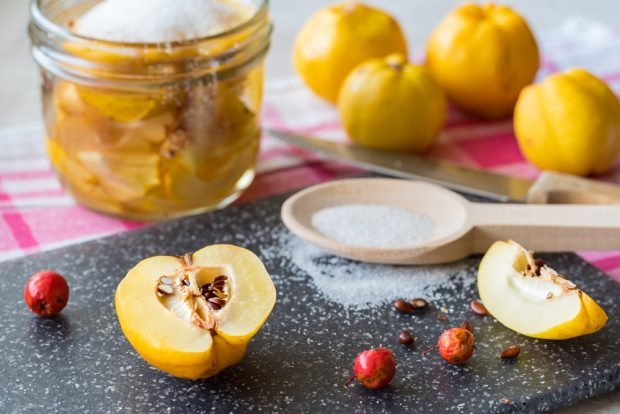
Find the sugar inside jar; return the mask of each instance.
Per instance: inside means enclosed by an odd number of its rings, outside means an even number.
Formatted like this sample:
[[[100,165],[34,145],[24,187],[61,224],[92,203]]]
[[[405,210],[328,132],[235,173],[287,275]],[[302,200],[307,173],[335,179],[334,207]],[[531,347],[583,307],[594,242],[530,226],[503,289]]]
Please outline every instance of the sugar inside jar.
[[[252,182],[260,137],[260,113],[263,83],[263,61],[268,48],[272,29],[266,0],[137,0],[63,0],[55,1],[37,0],[32,3],[30,31],[33,55],[41,70],[43,107],[48,155],[64,186],[78,202],[94,210],[123,217],[142,219],[159,219],[204,211],[230,203]]]

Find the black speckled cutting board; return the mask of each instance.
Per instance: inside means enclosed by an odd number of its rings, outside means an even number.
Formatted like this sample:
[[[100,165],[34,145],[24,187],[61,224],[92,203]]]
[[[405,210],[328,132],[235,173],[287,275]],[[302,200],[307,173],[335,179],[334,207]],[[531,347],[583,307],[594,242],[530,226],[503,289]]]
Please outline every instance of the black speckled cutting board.
[[[57,412],[86,413],[119,412],[151,413],[160,412],[418,412],[422,413],[459,412],[531,412],[546,411],[620,388],[620,286],[573,254],[541,255],[560,271],[567,273],[606,309],[611,319],[603,330],[591,336],[560,342],[528,339],[504,328],[492,318],[472,315],[464,298],[476,298],[474,278],[479,257],[469,259],[461,264],[469,276],[457,278],[440,292],[442,296],[426,314],[414,316],[398,314],[388,305],[365,311],[349,311],[319,295],[308,275],[286,258],[286,246],[280,246],[283,228],[278,214],[284,195],[195,217],[154,225],[145,229],[0,264],[0,413]],[[245,360],[215,378],[193,382],[177,379],[150,367],[138,357],[121,333],[115,314],[112,297],[118,282],[139,259],[158,254],[178,255],[214,243],[235,243],[259,253],[268,245],[272,253],[263,257],[278,289],[279,300],[268,322],[251,343]],[[49,320],[33,316],[22,301],[22,288],[29,275],[42,268],[53,268],[66,276],[71,286],[70,303],[60,316]],[[399,368],[391,386],[373,393],[356,384],[345,388],[355,355],[366,347],[389,346],[394,350]],[[472,360],[463,367],[446,365],[434,352],[424,356],[421,352],[434,343],[441,331],[468,319],[473,323],[478,347]],[[515,362],[502,362],[497,356],[502,347],[515,343],[522,345],[522,353]],[[404,326],[412,330],[420,343],[412,348],[399,345],[395,337]],[[436,319],[440,307],[451,308],[448,322]]]

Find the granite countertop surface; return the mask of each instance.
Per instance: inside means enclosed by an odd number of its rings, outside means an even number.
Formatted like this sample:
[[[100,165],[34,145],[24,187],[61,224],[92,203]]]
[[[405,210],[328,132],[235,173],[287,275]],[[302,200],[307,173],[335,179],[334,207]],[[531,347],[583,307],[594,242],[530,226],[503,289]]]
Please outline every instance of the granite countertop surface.
[[[132,232],[4,263],[0,267],[0,312],[3,316],[0,338],[0,412],[232,412],[352,412],[487,413],[544,412],[619,388],[620,384],[620,321],[613,317],[599,333],[567,341],[545,341],[524,337],[503,327],[494,318],[474,315],[468,304],[476,295],[476,273],[480,256],[443,266],[387,266],[354,262],[328,255],[292,235],[283,225],[278,214],[285,196],[278,196],[203,215],[165,223]],[[245,360],[214,378],[193,382],[174,378],[146,365],[122,335],[114,310],[114,291],[127,270],[142,258],[160,254],[179,255],[213,243],[237,243],[257,253],[270,271],[278,292],[278,302],[266,324],[250,344]],[[48,320],[34,316],[22,302],[23,277],[48,266],[66,275],[72,290],[69,304],[60,316]],[[620,313],[620,286],[573,254],[539,255],[559,271],[574,274],[573,281],[589,293],[612,315]],[[355,355],[365,349],[386,345],[394,351],[398,366],[396,379],[385,390],[369,391],[357,384],[345,387]],[[477,346],[473,359],[461,367],[444,363],[436,352],[425,353],[442,331],[467,319],[472,323]],[[396,312],[390,302],[396,297],[420,297],[426,297],[432,305],[424,312],[408,315]],[[501,361],[498,353],[516,343],[523,349],[515,361]],[[410,348],[396,343],[400,330],[409,329],[418,339]]]

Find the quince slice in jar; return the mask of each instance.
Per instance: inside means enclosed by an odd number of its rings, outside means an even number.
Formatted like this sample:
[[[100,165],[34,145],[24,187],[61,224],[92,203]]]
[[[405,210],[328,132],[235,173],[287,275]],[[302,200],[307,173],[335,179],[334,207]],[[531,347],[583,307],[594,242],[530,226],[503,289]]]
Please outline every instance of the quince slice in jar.
[[[87,61],[92,61],[108,65],[121,64],[129,65],[132,62],[138,63],[137,58],[139,57],[132,49],[113,49],[104,42],[93,41],[93,42],[87,44],[79,42],[66,42],[63,44],[64,48],[68,53],[79,57]]]
[[[168,110],[157,115],[146,118],[136,122],[128,123],[115,123],[111,122],[108,129],[109,135],[114,139],[109,139],[100,149],[107,151],[135,153],[156,153],[160,144],[167,138],[170,133],[169,131],[176,128],[177,119],[174,111]]]
[[[258,135],[239,142],[237,146],[231,148],[230,151],[219,156],[211,158],[209,162],[200,166],[196,173],[200,179],[206,181],[219,188],[229,188],[236,185],[237,182],[243,174],[254,166],[258,155],[259,145]]]
[[[80,97],[89,106],[95,109],[102,115],[116,122],[127,123],[138,121],[153,113],[158,113],[162,108],[166,108],[175,102],[174,100],[179,99],[177,90],[168,90],[164,88],[160,90],[146,91],[137,91],[117,90],[110,88],[102,88],[84,85],[76,85]],[[77,43],[68,43],[64,46],[69,52],[86,60],[100,63],[111,67],[122,66],[126,72],[139,74],[144,70],[144,64],[155,58],[149,55],[149,51],[153,49],[148,47],[139,52],[129,48],[118,51],[112,51],[103,43],[95,44],[88,47]],[[104,77],[108,75],[105,70],[93,69],[91,74]]]
[[[134,348],[148,363],[174,376],[191,379],[206,378],[217,374],[224,369],[239,362],[243,359],[248,343],[268,318],[276,302],[276,291],[272,281],[260,259],[248,250],[233,245],[212,245],[180,258],[165,256],[150,257],[137,264],[118,285],[115,297],[116,311],[123,333]]]
[[[82,115],[60,115],[53,126],[51,135],[62,148],[71,156],[80,151],[85,151],[96,150],[102,146],[114,140],[114,138],[111,134],[110,128],[107,127],[105,119],[91,113],[86,113]]]
[[[87,109],[79,94],[75,85],[71,83],[62,81],[58,81],[54,88],[54,99],[56,110],[64,115],[81,115],[85,113]]]
[[[173,182],[177,176],[194,175],[197,179],[213,183],[224,178],[230,178],[229,172],[244,163],[246,168],[252,165],[254,160],[248,162],[241,155],[249,147],[256,147],[260,133],[256,114],[240,99],[240,92],[225,83],[216,85],[202,85],[188,90],[179,115],[179,129],[169,135],[160,148],[160,155],[170,163],[168,175]]]
[[[125,123],[137,121],[147,116],[157,105],[158,101],[155,97],[148,95],[136,93],[115,93],[109,90],[87,87],[79,87],[79,93],[85,103],[99,111],[104,116],[112,119],[117,122]]]
[[[146,142],[150,144],[161,144],[168,136],[170,131],[174,130],[176,128],[177,118],[175,110],[166,110],[160,114],[153,116],[151,116],[146,119],[126,125],[122,126],[122,133],[125,139],[129,141],[135,141]]]
[[[211,194],[216,188],[211,184],[198,178],[194,173],[178,163],[174,162],[170,166],[166,174],[163,179],[163,184],[168,198],[181,202],[193,203],[210,198]]]
[[[258,120],[255,112],[242,101],[243,88],[239,81],[235,82],[230,81],[216,84],[211,83],[199,86],[188,90],[179,116],[181,125],[191,142],[202,151],[210,150],[209,156],[213,156],[223,152],[227,152],[228,148],[237,144],[256,134],[258,130]]]
[[[133,133],[134,130],[125,128],[112,122],[91,110],[81,115],[64,115],[60,113],[53,127],[52,135],[65,149],[69,154],[75,154],[84,151],[108,151],[138,153],[148,153],[152,151],[153,144],[140,133]],[[148,133],[162,132],[154,130]],[[133,124],[125,124],[128,126]]]
[[[109,153],[93,151],[83,151],[78,153],[77,157],[87,170],[96,177],[102,187],[108,192],[110,197],[122,202],[133,200],[142,197],[151,189],[160,185],[159,172],[159,157],[153,154],[131,153]]]
[[[100,200],[108,199],[107,195],[99,185],[97,178],[78,161],[69,157],[60,145],[51,139],[46,139],[46,146],[49,157],[53,166],[61,175],[62,180],[66,182],[70,187],[71,192],[77,195],[79,194]]]

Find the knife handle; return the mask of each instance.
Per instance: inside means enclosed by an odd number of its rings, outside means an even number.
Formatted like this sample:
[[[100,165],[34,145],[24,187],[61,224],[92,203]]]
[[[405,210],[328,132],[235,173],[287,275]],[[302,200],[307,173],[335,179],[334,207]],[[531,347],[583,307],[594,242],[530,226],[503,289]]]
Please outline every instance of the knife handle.
[[[526,202],[532,204],[620,204],[620,186],[566,174],[544,171],[539,177],[532,186],[528,192]]]

